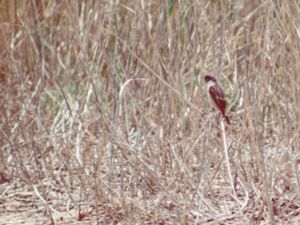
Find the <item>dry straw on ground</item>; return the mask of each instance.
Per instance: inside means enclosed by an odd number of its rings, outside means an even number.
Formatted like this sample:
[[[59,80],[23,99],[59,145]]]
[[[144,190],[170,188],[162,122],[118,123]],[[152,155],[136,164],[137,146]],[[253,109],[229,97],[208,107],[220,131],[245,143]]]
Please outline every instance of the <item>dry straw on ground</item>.
[[[44,223],[61,224],[297,224],[300,220],[300,155],[299,151],[300,103],[300,6],[297,0],[247,0],[213,1],[183,0],[147,1],[143,0],[71,1],[38,0],[18,1],[0,2],[0,96],[0,224],[40,224]],[[226,127],[228,155],[224,155],[222,137],[217,114],[210,109],[206,100],[203,78],[205,74],[215,75],[226,92],[232,125]]]

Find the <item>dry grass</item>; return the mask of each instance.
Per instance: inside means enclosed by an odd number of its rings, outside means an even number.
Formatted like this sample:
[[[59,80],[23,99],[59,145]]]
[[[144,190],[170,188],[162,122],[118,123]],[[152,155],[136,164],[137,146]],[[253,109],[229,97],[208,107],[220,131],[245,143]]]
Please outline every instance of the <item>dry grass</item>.
[[[1,35],[0,52],[0,184],[0,223],[20,223],[26,221],[30,224],[50,223],[55,224],[287,224],[296,224],[300,219],[300,155],[299,151],[300,103],[300,63],[299,59],[300,41],[300,7],[298,1],[252,0],[211,1],[183,0],[147,1],[142,0],[106,1],[77,1],[32,0],[28,1],[1,1],[0,8]],[[230,107],[229,114],[233,125],[226,128],[229,148],[229,160],[225,160],[221,134],[216,114],[208,107],[204,90],[203,77],[206,73],[215,75],[226,91]],[[230,181],[228,171],[232,172],[233,186]]]

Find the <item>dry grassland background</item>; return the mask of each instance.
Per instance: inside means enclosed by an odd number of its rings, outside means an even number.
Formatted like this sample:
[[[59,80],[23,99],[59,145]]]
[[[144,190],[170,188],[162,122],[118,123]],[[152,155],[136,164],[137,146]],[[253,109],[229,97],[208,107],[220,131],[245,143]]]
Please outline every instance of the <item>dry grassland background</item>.
[[[231,0],[227,1],[183,0],[154,1],[140,0],[73,1],[37,0],[4,1],[0,2],[0,202],[0,224],[228,224],[300,224],[300,148],[300,2],[295,0]],[[204,74],[215,75],[226,94],[231,125],[226,127],[229,160],[226,158],[218,116],[208,105],[203,78]]]

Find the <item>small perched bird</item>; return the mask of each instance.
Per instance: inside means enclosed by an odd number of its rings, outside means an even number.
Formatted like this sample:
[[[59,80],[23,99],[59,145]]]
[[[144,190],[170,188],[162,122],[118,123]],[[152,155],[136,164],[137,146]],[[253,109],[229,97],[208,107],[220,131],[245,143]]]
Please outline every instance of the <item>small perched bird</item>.
[[[225,113],[226,113],[226,102],[225,98],[224,93],[220,87],[219,86],[215,78],[211,76],[207,75],[204,77],[207,87],[207,93],[209,100],[211,106],[217,110],[219,110],[222,114],[228,124],[230,124],[230,121],[228,117]]]

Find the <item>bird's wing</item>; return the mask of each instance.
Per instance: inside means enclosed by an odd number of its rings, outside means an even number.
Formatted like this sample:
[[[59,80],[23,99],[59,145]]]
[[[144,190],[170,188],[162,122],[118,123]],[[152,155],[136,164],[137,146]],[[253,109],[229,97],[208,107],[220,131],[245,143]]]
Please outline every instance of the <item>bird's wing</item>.
[[[216,104],[221,111],[223,115],[225,115],[226,103],[226,102],[223,91],[217,86],[215,85],[209,88],[209,93]]]

